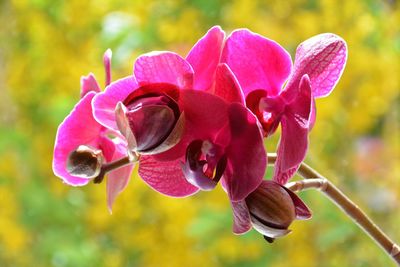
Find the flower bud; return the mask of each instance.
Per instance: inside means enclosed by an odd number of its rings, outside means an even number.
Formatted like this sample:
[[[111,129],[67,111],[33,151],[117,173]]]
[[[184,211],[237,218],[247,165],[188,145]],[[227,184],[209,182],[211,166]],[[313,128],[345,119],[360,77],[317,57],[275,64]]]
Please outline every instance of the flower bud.
[[[149,93],[135,97],[129,97],[122,103],[117,106],[116,114],[117,124],[122,134],[127,138],[128,142],[129,148],[142,154],[153,154],[162,152],[179,142],[183,127],[183,117],[180,111],[178,103],[173,99],[165,94],[161,93]]]
[[[90,147],[89,146],[81,145],[77,149],[70,153],[69,157],[68,157],[66,169],[71,175],[83,178],[90,179],[97,177],[100,174],[102,165],[104,161],[104,158],[101,150]]]
[[[275,238],[284,236],[290,232],[288,228],[292,222],[296,219],[296,208],[291,196],[284,187],[277,183],[272,181],[263,181],[258,188],[245,199],[250,215],[252,225],[260,233],[269,238]]]

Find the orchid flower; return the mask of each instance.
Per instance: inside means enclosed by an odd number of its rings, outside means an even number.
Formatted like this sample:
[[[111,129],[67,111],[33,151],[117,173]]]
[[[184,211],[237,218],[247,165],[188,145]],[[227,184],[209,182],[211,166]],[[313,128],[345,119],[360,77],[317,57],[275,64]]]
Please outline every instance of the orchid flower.
[[[57,132],[54,151],[53,166],[53,172],[67,184],[74,186],[81,186],[86,185],[89,181],[98,179],[102,175],[101,170],[102,164],[114,161],[124,157],[126,153],[127,144],[123,137],[117,132],[104,127],[95,120],[92,113],[92,100],[101,90],[97,81],[92,73],[81,78],[81,99],[70,113],[59,126]],[[117,194],[125,188],[129,180],[133,167],[134,166],[130,165],[112,171],[108,174],[107,185],[107,201],[110,211],[113,202]],[[111,78],[111,50],[107,50],[103,58],[105,67],[106,77],[106,86],[109,85]]]
[[[257,188],[262,181],[266,166],[266,157],[261,134],[255,116],[240,103],[232,102],[207,92],[212,88],[221,94],[225,92],[232,97],[243,95],[238,87],[223,75],[219,79],[221,71],[218,67],[224,40],[224,32],[218,27],[213,27],[192,49],[186,59],[172,52],[152,52],[141,56],[135,61],[133,75],[114,82],[103,92],[95,96],[92,102],[95,119],[105,127],[114,130],[119,130],[126,139],[130,153],[139,154],[139,175],[151,187],[160,193],[175,197],[184,197],[195,193],[199,190],[211,190],[221,180],[231,199],[241,201]]]
[[[282,131],[277,153],[278,157],[275,167],[273,180],[284,185],[294,174],[305,156],[308,146],[308,133],[311,129],[315,121],[315,98],[324,97],[331,93],[343,72],[347,57],[347,49],[345,41],[336,35],[329,33],[317,35],[305,41],[298,46],[293,68],[289,54],[277,43],[245,29],[235,31],[227,38],[222,55],[222,62],[226,63],[236,76],[243,91],[247,106],[257,117],[264,130],[264,135],[268,136],[274,133],[280,123]]]

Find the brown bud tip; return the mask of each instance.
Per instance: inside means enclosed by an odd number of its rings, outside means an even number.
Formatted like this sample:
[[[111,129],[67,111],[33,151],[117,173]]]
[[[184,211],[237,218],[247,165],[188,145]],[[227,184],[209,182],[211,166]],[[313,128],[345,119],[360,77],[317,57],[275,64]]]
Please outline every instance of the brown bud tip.
[[[71,175],[83,178],[90,179],[97,177],[100,173],[101,169],[104,159],[101,150],[90,147],[89,146],[81,145],[77,149],[70,153],[66,165],[66,169]]]
[[[264,239],[265,240],[269,243],[273,243],[275,239],[274,238],[270,238],[270,237],[264,235],[263,237]]]
[[[262,234],[270,238],[274,238],[283,236],[289,233],[288,227],[296,217],[295,206],[291,197],[287,191],[279,184],[271,181],[263,181],[259,187],[246,198],[246,203],[249,210],[253,227]]]

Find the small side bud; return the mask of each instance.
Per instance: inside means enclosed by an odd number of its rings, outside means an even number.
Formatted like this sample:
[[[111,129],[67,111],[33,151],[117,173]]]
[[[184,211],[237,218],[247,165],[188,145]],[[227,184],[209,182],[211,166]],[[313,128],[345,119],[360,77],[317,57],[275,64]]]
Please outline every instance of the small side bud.
[[[102,165],[104,161],[104,158],[101,150],[90,147],[89,146],[81,145],[77,149],[70,153],[69,157],[68,157],[66,169],[71,175],[79,177],[88,179],[92,179],[96,177],[100,174]]]
[[[265,236],[267,241],[271,242],[275,238],[284,236],[290,232],[288,228],[292,222],[296,219],[295,205],[289,193],[279,184],[271,181],[264,181],[261,185],[245,199],[247,205],[249,210],[252,226],[259,232]]]

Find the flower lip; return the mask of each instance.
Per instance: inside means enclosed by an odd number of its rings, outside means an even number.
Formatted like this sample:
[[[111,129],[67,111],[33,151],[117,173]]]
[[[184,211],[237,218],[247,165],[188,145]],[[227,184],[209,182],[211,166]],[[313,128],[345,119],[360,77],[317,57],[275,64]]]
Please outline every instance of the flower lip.
[[[281,113],[275,111],[274,109],[268,110],[263,106],[263,99],[268,98],[267,91],[262,89],[258,89],[250,92],[246,98],[246,105],[256,116],[262,127],[263,132],[264,136],[269,136],[273,134],[276,130],[279,124]]]
[[[222,150],[219,146],[215,145],[208,141],[198,140],[194,140],[188,145],[186,152],[186,162],[182,164],[183,172],[188,182],[203,190],[208,191],[214,189],[224,173],[227,163],[227,159],[226,155],[222,153]]]

